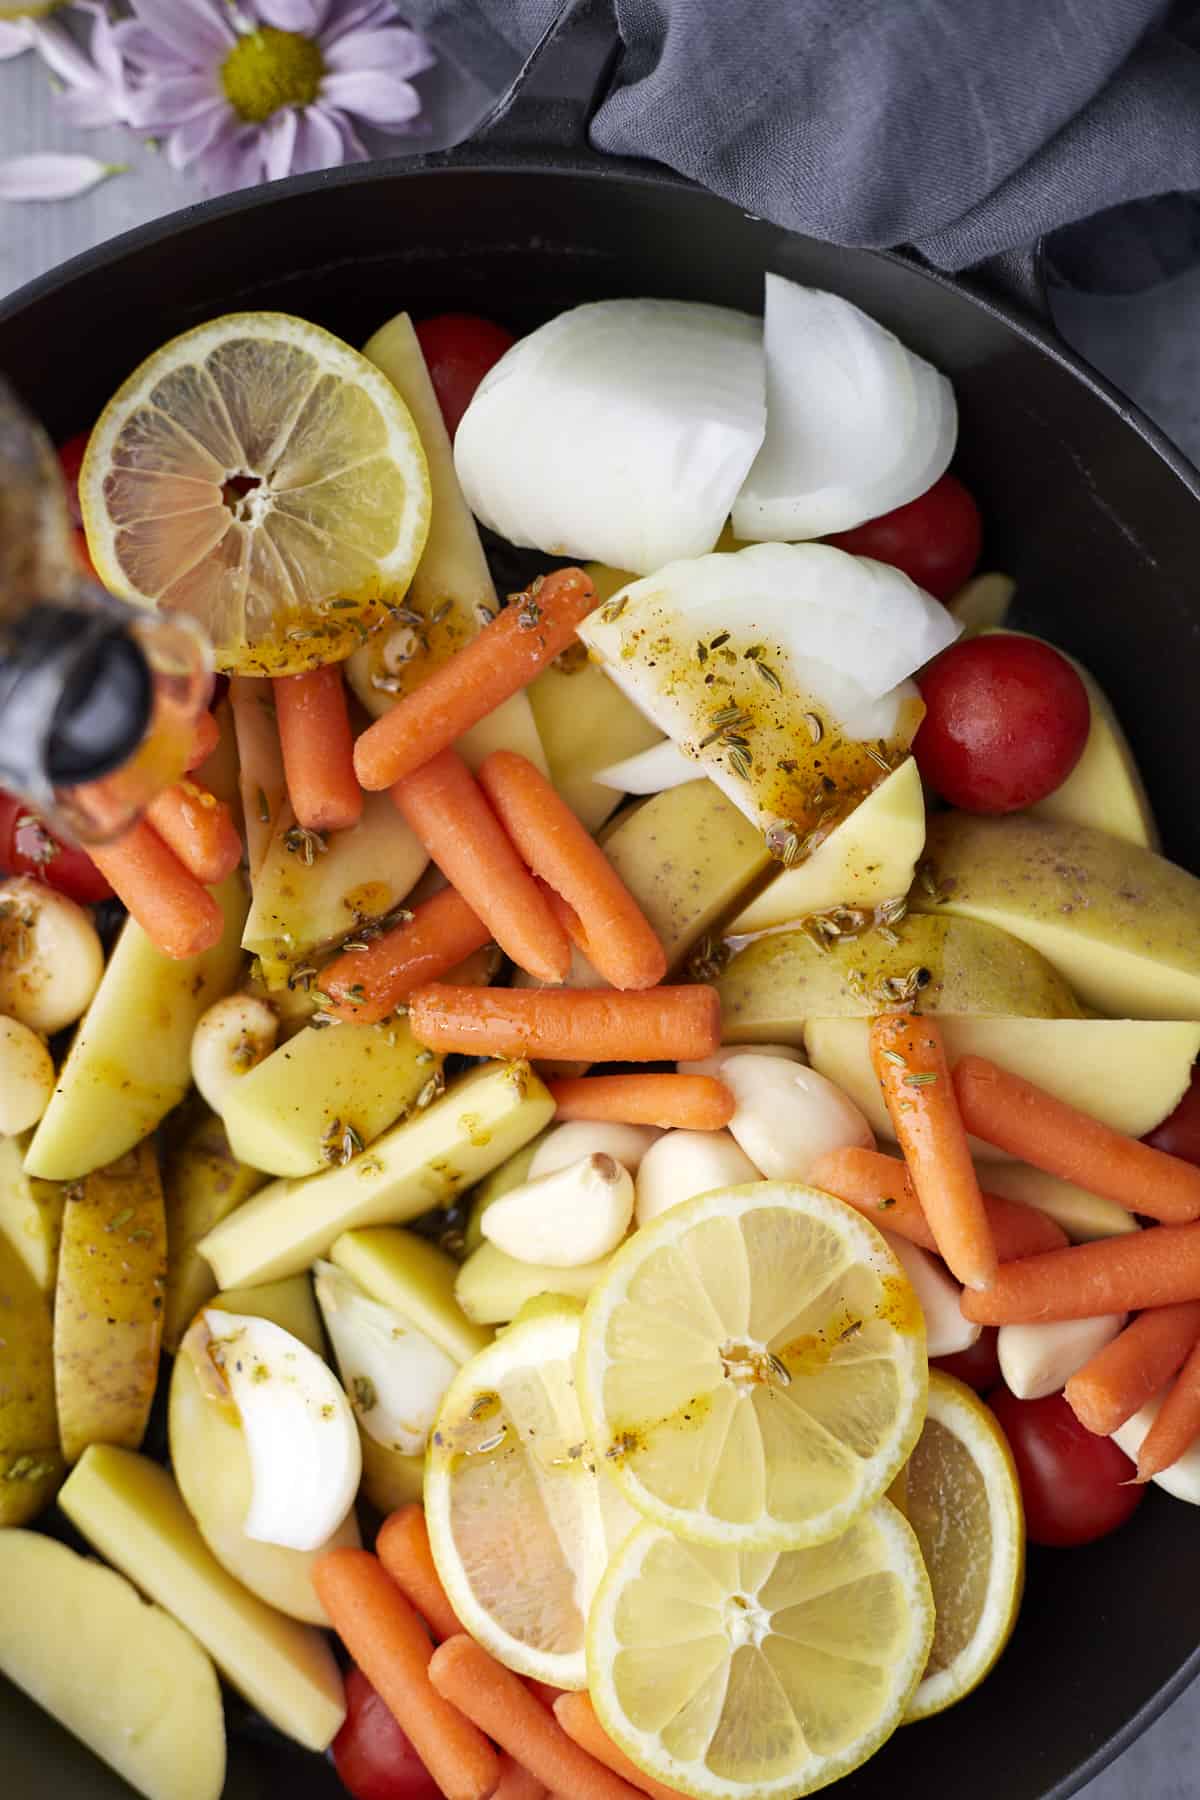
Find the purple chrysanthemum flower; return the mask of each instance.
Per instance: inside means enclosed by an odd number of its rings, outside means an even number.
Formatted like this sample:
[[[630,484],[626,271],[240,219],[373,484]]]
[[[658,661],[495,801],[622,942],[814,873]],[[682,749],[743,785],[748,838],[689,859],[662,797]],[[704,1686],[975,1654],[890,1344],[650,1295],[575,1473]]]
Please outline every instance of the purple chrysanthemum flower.
[[[422,108],[410,78],[434,62],[425,41],[398,20],[390,0],[129,0],[130,14],[112,33],[131,78],[126,117],[131,127],[166,139],[167,154],[175,168],[196,167],[210,190],[227,190],[368,157],[355,128],[359,122],[393,131],[409,127]]]

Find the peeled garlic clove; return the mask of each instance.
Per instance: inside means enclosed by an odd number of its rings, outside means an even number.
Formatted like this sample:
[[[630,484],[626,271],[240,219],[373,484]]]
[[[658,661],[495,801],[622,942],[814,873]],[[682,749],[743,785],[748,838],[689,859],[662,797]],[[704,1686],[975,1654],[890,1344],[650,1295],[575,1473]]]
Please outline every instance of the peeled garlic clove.
[[[754,1052],[729,1057],[721,1067],[720,1078],[733,1092],[737,1107],[728,1129],[764,1178],[806,1181],[817,1157],[828,1151],[852,1147],[874,1148],[875,1140],[869,1123],[854,1102],[835,1084],[811,1068]]]
[[[550,1130],[538,1145],[529,1168],[529,1179],[533,1180],[552,1173],[590,1155],[608,1155],[634,1176],[647,1151],[662,1134],[660,1128],[649,1126],[578,1120],[566,1122]]]
[[[740,1185],[761,1179],[759,1172],[728,1131],[692,1131],[679,1129],[666,1132],[646,1153],[636,1173],[636,1225],[644,1226],[669,1208],[695,1196],[722,1187]]]
[[[482,1234],[502,1251],[520,1262],[558,1268],[571,1268],[594,1262],[608,1255],[625,1236],[634,1212],[634,1183],[628,1171],[610,1155],[600,1153],[584,1157],[562,1169],[513,1189],[490,1205],[482,1217]]]
[[[946,1271],[940,1259],[896,1234],[883,1230],[882,1234],[905,1271],[921,1306],[926,1325],[927,1353],[930,1358],[952,1355],[969,1348],[978,1340],[981,1330],[979,1325],[964,1318],[961,1309],[961,1287]]]
[[[210,1306],[202,1316],[209,1334],[208,1355],[238,1411],[251,1469],[251,1498],[243,1528],[248,1538],[307,1552],[321,1547],[342,1522],[354,1503],[361,1474],[361,1451],[357,1425],[345,1393],[325,1362],[295,1336],[267,1319],[234,1314]]]
[[[1152,1478],[1154,1483],[1180,1500],[1200,1505],[1200,1439],[1174,1463]],[[1112,1434],[1112,1440],[1136,1464],[1143,1443],[1170,1389],[1169,1384]]]
[[[997,1342],[998,1361],[1007,1386],[1018,1398],[1034,1400],[1061,1391],[1070,1377],[1117,1335],[1127,1321],[1125,1313],[1043,1323],[1011,1324],[1000,1327]]]
[[[803,1064],[807,1061],[802,1049],[790,1044],[755,1044],[723,1045],[709,1057],[689,1062],[676,1063],[677,1072],[684,1074],[711,1075],[718,1078],[725,1065],[732,1057],[750,1054]]]

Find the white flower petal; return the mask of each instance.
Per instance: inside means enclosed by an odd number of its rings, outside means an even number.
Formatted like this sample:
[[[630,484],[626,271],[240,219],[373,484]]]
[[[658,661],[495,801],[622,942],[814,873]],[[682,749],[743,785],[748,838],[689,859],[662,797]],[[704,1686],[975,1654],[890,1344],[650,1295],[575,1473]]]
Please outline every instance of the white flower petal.
[[[432,67],[437,60],[431,48],[420,35],[401,26],[389,29],[351,33],[330,47],[326,54],[327,67],[331,72],[341,73],[359,70],[378,70],[402,77],[409,77]]]
[[[167,132],[195,117],[206,113],[223,98],[216,82],[208,75],[172,75],[160,80],[151,80],[129,97],[128,121],[136,131]]]
[[[320,107],[312,106],[297,115],[297,129],[291,163],[292,173],[306,173],[340,165],[348,159],[348,147],[338,120]]]
[[[172,167],[182,170],[226,140],[235,136],[238,127],[236,116],[224,102],[215,104],[208,112],[196,114],[171,133],[167,145],[168,159]]]
[[[0,22],[0,61],[8,60],[22,54],[32,47],[32,34],[29,22],[24,20],[18,20],[13,22]]]
[[[325,25],[330,8],[328,0],[254,0],[254,8],[261,22],[278,29],[316,36]]]
[[[382,127],[405,124],[421,112],[421,99],[415,88],[407,81],[382,70],[364,70],[330,75],[322,82],[321,97],[327,104]]]
[[[351,32],[367,29],[372,30],[397,22],[392,0],[352,0],[348,5],[345,0],[339,0],[320,37],[322,49],[327,51]]]
[[[272,181],[282,179],[292,172],[294,151],[298,134],[300,115],[295,108],[285,108],[276,112],[263,128],[262,140],[267,180]]]
[[[78,196],[112,175],[123,172],[123,165],[103,163],[90,156],[40,153],[10,158],[0,162],[0,199],[12,201],[30,201],[64,199]]]
[[[171,50],[147,27],[132,19],[118,21],[111,29],[112,40],[117,51],[126,62],[146,71],[152,70],[156,76],[191,73],[193,65],[189,59]]]
[[[127,122],[124,102],[105,92],[88,88],[81,88],[64,92],[56,96],[56,107],[68,123],[78,128],[91,129]]]
[[[73,88],[96,88],[102,81],[99,70],[61,25],[52,21],[47,23],[35,23],[32,28],[33,41],[38,53],[54,74]]]
[[[208,67],[226,56],[236,40],[234,29],[225,16],[226,9],[207,0],[131,0],[133,12],[138,22],[145,26],[172,51],[196,68]]]

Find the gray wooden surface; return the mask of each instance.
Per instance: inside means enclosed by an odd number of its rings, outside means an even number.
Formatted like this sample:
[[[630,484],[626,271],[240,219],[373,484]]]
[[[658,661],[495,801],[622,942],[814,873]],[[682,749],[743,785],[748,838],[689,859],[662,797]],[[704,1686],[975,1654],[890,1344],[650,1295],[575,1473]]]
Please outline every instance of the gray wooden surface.
[[[0,156],[47,149],[86,150],[105,161],[129,161],[130,170],[77,201],[31,206],[0,203],[0,293],[5,294],[79,251],[197,199],[196,185],[171,171],[164,160],[117,129],[83,133],[63,129],[44,74],[31,56],[0,66]],[[1153,416],[1195,460],[1200,461],[1200,275],[1197,271],[1147,296],[1099,300],[1060,295],[1055,308],[1065,336]],[[1195,1800],[1200,1790],[1200,1688],[1185,1694],[1122,1758],[1084,1790],[1084,1800]],[[434,117],[434,140],[451,141],[458,121],[480,111],[480,95],[461,95],[440,75],[427,78]],[[1052,1692],[1055,1671],[1047,1669],[1048,1690]]]

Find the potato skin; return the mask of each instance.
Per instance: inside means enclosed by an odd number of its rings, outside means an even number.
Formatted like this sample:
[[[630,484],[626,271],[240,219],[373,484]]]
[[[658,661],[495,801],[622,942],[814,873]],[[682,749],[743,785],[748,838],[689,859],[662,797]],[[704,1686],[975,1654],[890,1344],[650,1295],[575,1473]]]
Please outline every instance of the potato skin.
[[[66,1473],[59,1447],[55,1400],[51,1315],[48,1301],[6,1237],[0,1234],[0,1527],[20,1527],[36,1517],[49,1503]]]

